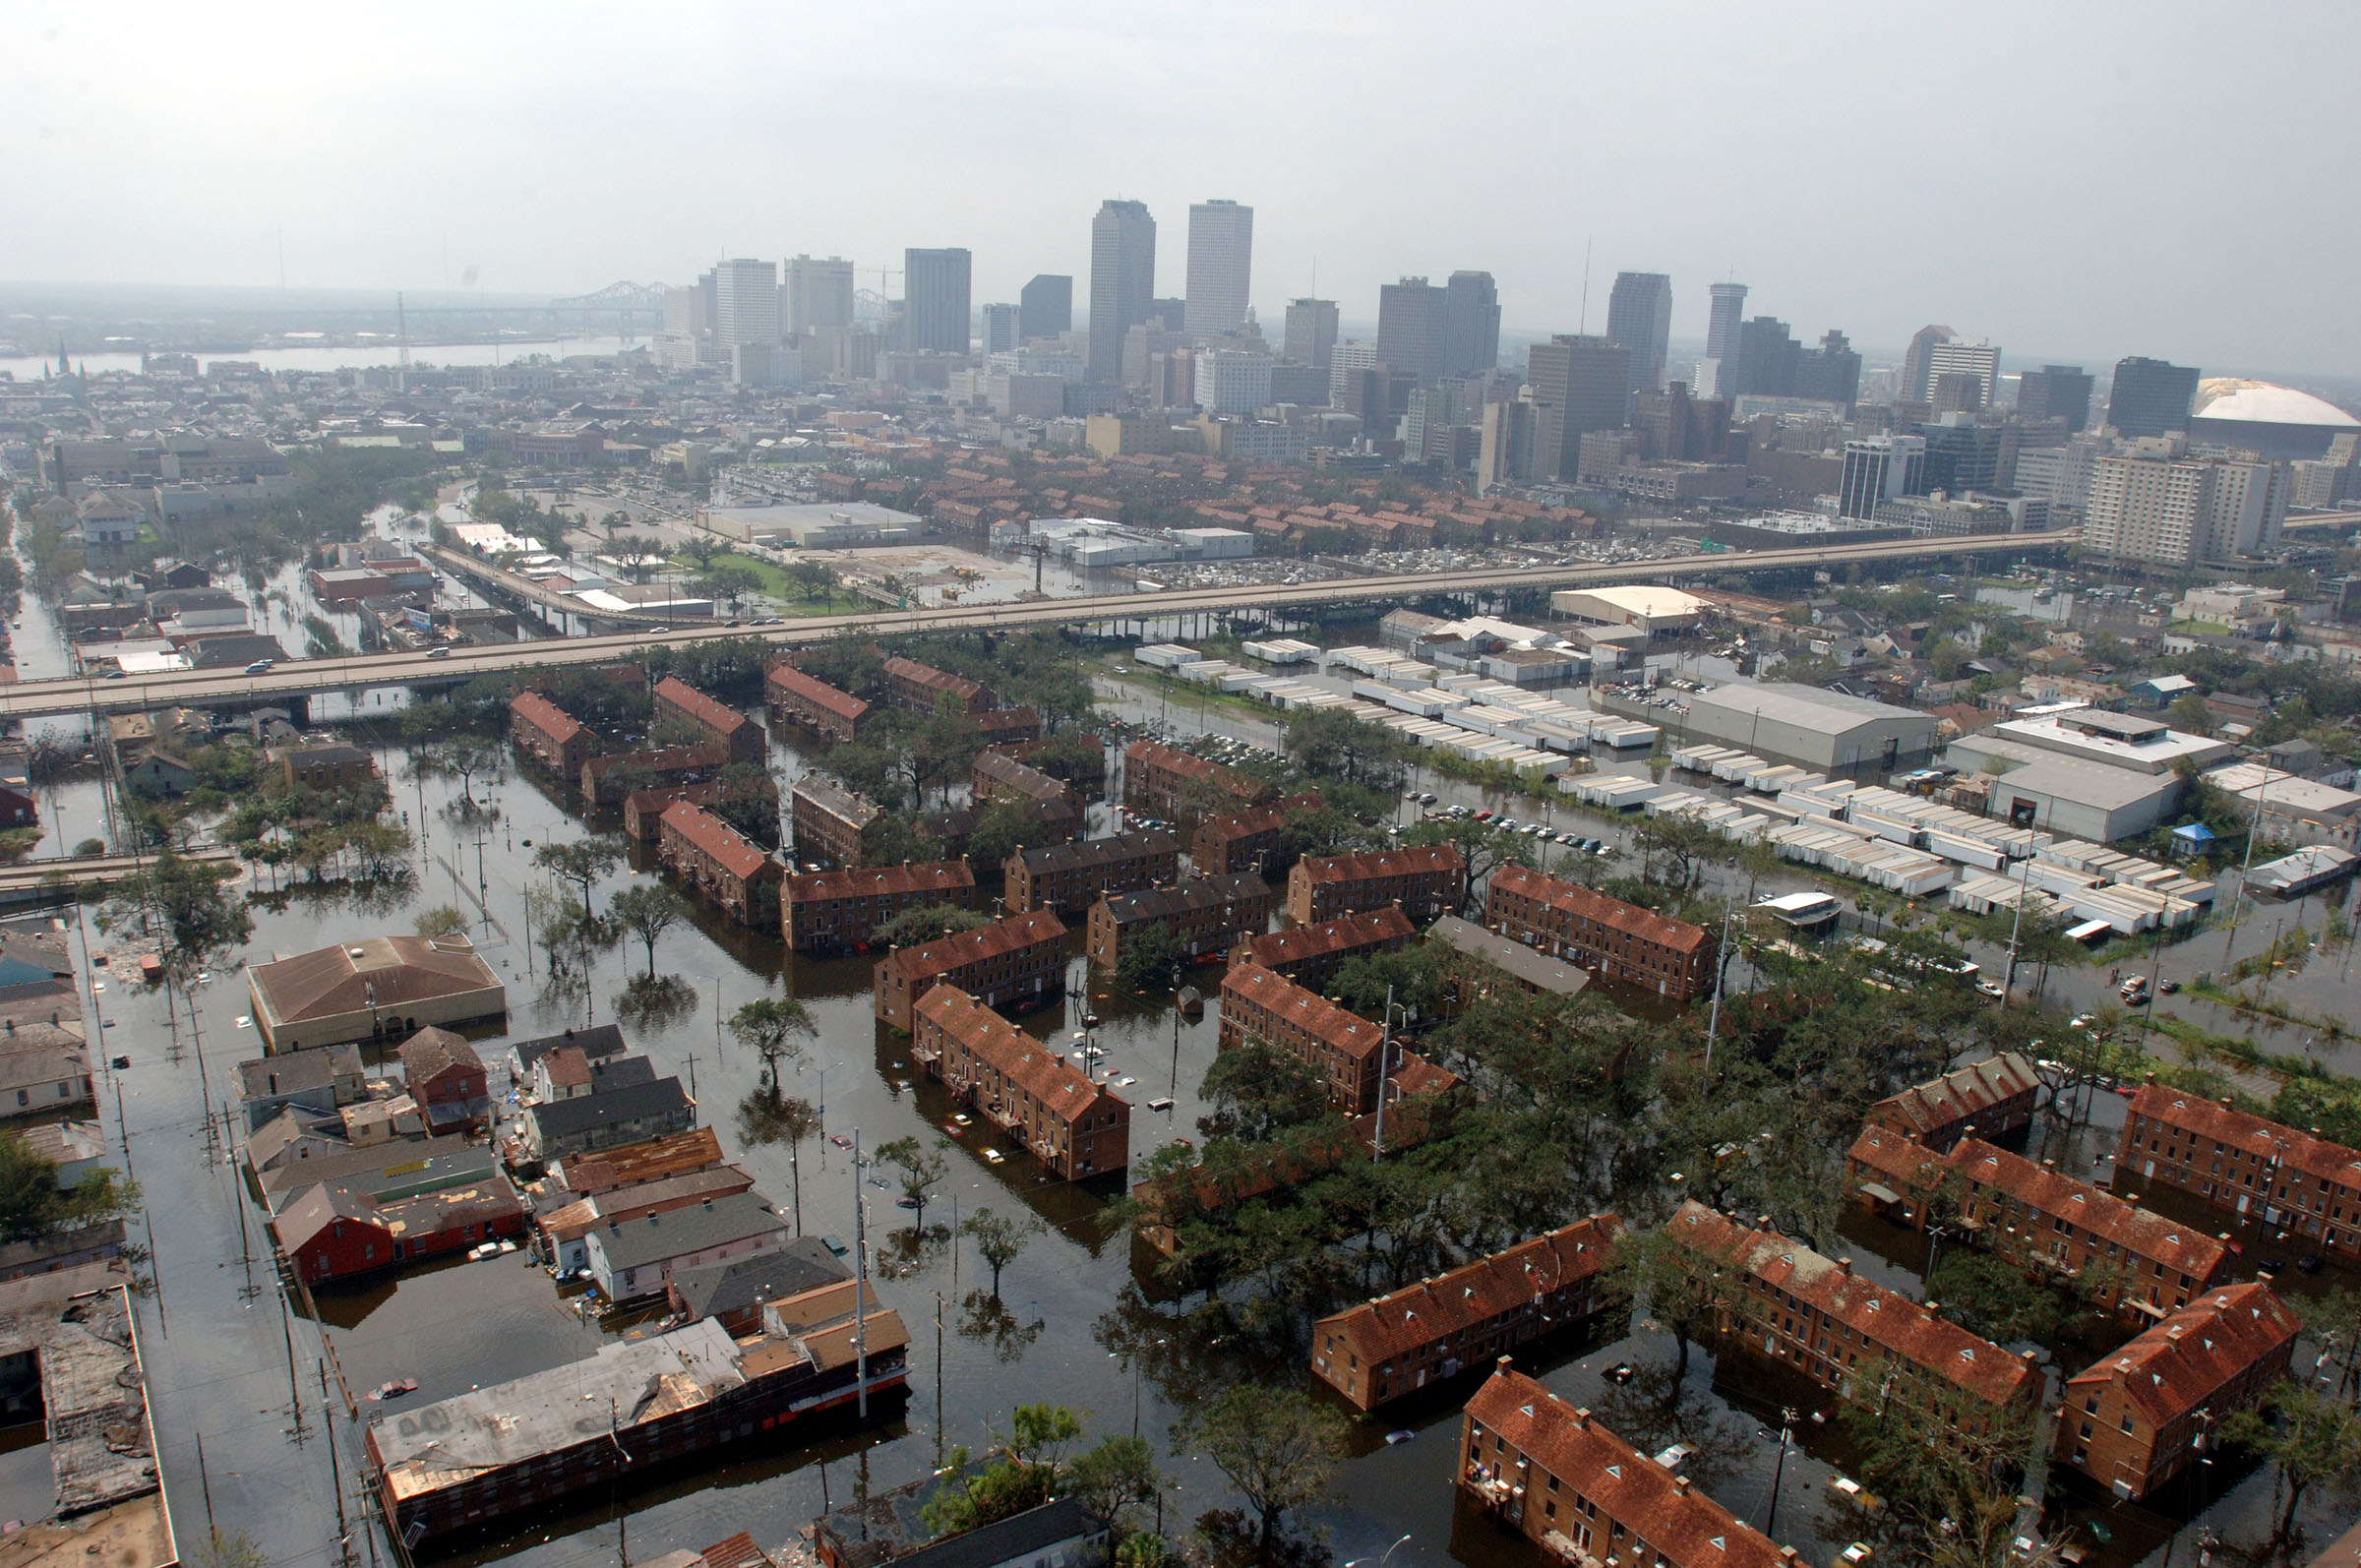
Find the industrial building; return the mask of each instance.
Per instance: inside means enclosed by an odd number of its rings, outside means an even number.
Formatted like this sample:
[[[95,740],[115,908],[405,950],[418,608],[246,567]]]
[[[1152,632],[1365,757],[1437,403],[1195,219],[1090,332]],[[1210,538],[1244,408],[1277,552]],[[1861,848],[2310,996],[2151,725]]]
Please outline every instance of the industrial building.
[[[1550,608],[1553,614],[1596,625],[1632,627],[1652,636],[1671,634],[1696,629],[1710,603],[1696,596],[1668,587],[1636,584],[1559,590],[1550,595]]]
[[[1869,765],[1890,770],[1903,759],[1924,755],[1931,750],[1938,720],[1933,714],[1799,685],[1733,681],[1687,697],[1688,712],[1682,723],[1685,738],[1701,738],[1743,747],[1751,753],[1786,757],[1824,771]]]

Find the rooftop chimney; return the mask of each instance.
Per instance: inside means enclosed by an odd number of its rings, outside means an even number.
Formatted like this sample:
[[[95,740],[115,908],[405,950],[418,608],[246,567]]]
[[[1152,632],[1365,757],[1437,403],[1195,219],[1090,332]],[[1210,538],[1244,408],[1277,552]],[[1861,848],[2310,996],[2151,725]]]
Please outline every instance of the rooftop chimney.
[[[1687,1496],[1691,1483],[1690,1478],[1685,1476],[1674,1476],[1673,1483],[1677,1495]]]
[[[1837,1261],[1840,1273],[1846,1276],[1850,1275],[1852,1271],[1852,1259],[1847,1255],[1839,1257]]]

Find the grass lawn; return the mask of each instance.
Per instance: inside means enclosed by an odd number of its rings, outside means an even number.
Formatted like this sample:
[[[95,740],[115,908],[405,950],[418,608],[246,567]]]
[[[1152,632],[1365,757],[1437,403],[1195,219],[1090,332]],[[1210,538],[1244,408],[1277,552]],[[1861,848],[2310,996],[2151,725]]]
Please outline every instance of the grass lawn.
[[[733,553],[714,557],[715,566],[726,564],[746,568],[761,579],[761,591],[774,600],[782,617],[816,617],[861,609],[863,602],[855,594],[833,585],[825,602],[805,599],[803,586],[788,575],[785,569],[771,562]],[[678,554],[669,563],[674,569],[694,574],[700,570],[694,558]]]

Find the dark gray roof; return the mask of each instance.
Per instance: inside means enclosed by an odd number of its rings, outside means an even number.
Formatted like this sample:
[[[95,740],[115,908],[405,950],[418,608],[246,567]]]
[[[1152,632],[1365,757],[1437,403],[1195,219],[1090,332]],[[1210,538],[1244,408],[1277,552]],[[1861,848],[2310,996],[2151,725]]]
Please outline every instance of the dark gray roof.
[[[246,1060],[238,1064],[243,1098],[250,1100],[276,1095],[292,1095],[331,1086],[337,1076],[359,1076],[363,1070],[359,1049],[355,1043],[305,1050]]]
[[[820,1239],[805,1236],[791,1238],[782,1250],[678,1272],[672,1280],[693,1319],[739,1311],[852,1277],[852,1271],[832,1255]]]
[[[678,1077],[668,1077],[648,1083],[624,1087],[613,1091],[537,1105],[529,1111],[544,1142],[621,1121],[686,1109],[690,1101]]]
[[[637,1055],[631,1055],[591,1061],[593,1095],[609,1094],[621,1090],[644,1086],[655,1081],[655,1065],[651,1058]]]
[[[1179,855],[1180,843],[1173,834],[1162,831],[1142,831],[1033,848],[1020,848],[1016,853],[1028,871],[1036,874],[1051,871],[1109,864],[1114,862],[1158,855]]]
[[[1157,920],[1253,898],[1270,898],[1270,889],[1260,876],[1248,872],[1187,877],[1176,884],[1107,899],[1111,914],[1120,923]]]
[[[1022,1562],[1060,1542],[1098,1534],[1103,1528],[1077,1499],[1067,1498],[1053,1501],[996,1523],[952,1536],[893,1560],[896,1568],[997,1568],[1003,1563]]]
[[[585,1242],[594,1240],[611,1269],[629,1269],[783,1229],[786,1225],[760,1193],[752,1190],[705,1201],[697,1205],[617,1222],[585,1234]]]
[[[276,661],[288,659],[287,651],[277,638],[268,634],[239,633],[195,638],[187,650],[192,669],[217,669],[239,667],[264,657]]]
[[[549,1051],[570,1046],[579,1050],[592,1061],[621,1054],[626,1048],[620,1028],[612,1024],[575,1029],[570,1028],[562,1034],[515,1043],[511,1052],[527,1072]]]

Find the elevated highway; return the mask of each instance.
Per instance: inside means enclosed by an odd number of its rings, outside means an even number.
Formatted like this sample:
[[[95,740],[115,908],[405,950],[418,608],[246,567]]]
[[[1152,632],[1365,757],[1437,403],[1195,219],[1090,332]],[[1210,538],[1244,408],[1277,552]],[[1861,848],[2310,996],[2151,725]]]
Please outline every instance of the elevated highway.
[[[805,646],[847,633],[880,635],[937,630],[1056,626],[1155,620],[1183,614],[1408,601],[1427,595],[1681,580],[1768,571],[1886,564],[1948,557],[2027,554],[2080,542],[2080,531],[1921,538],[1709,554],[1642,562],[1553,565],[1346,578],[1284,587],[1261,583],[1011,603],[964,605],[804,618],[770,626],[730,628],[713,623],[453,650],[441,656],[411,651],[286,661],[260,675],[234,671],[173,672],[107,680],[75,676],[0,688],[0,720],[212,703],[247,703],[336,691],[358,693],[380,688],[457,685],[483,674],[618,659],[647,647],[752,636],[779,648]]]

